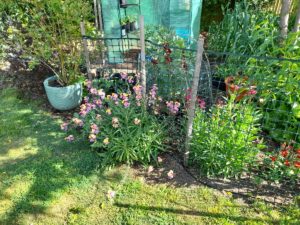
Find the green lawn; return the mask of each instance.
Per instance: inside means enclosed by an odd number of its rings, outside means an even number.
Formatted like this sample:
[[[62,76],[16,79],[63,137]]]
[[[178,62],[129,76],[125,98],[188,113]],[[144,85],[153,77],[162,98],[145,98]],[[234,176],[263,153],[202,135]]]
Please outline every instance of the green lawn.
[[[0,92],[0,224],[90,224],[214,224],[299,224],[299,209],[292,207],[285,209],[273,209],[269,206],[259,203],[249,206],[244,204],[240,204],[232,198],[224,196],[218,192],[208,188],[200,187],[185,187],[177,188],[171,187],[166,184],[154,185],[147,185],[142,178],[133,176],[133,169],[123,166],[102,173],[97,169],[100,163],[95,153],[86,145],[80,142],[69,144],[64,141],[64,133],[60,131],[59,125],[61,121],[39,107],[37,103],[20,99],[16,91],[11,88]],[[108,200],[107,195],[108,190],[113,190],[117,193],[114,200]]]

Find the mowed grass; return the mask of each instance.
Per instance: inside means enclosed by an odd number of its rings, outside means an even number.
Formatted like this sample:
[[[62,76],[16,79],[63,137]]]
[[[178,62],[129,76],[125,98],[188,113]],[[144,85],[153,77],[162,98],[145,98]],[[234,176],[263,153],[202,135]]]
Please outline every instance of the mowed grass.
[[[0,94],[0,224],[100,224],[225,224],[299,224],[300,218],[299,208],[292,206],[284,209],[273,208],[262,203],[256,203],[251,206],[239,203],[230,196],[225,196],[214,190],[204,187],[171,187],[166,184],[149,185],[144,182],[143,178],[134,176],[133,169],[126,166],[121,166],[102,173],[99,169],[100,162],[96,154],[84,143],[80,141],[70,144],[64,141],[65,134],[59,128],[60,120],[52,117],[49,113],[44,111],[35,103],[21,99],[15,89],[5,89]],[[116,191],[116,196],[112,200],[108,198],[107,194],[109,190]]]

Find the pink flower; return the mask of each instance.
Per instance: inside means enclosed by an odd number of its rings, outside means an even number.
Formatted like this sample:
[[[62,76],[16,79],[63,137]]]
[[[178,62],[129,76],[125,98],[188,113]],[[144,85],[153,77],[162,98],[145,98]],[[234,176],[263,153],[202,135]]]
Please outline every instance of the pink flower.
[[[66,131],[68,130],[68,123],[65,122],[60,125],[61,130]]]
[[[206,104],[204,100],[199,98],[198,97],[198,102],[199,106],[201,109],[205,109],[206,108]]]
[[[128,101],[130,99],[128,97],[130,96],[126,93],[122,93],[120,96],[121,99],[125,101]]]
[[[91,129],[91,134],[98,134],[99,133],[99,129],[97,125],[93,123],[93,125],[92,123],[90,127]]]
[[[91,88],[90,91],[91,94],[96,95],[97,95],[98,92],[96,88]]]
[[[253,95],[257,94],[257,91],[253,89],[249,90],[248,93],[249,95]]]
[[[102,107],[102,100],[100,99],[96,99],[92,102],[95,102],[93,103],[99,107]]]
[[[123,72],[120,73],[122,79],[125,80],[126,80],[128,76],[127,73]]]
[[[117,101],[118,99],[118,94],[114,93],[112,93],[111,97],[113,101]]]
[[[122,102],[125,108],[128,108],[130,106],[130,102],[123,100]]]
[[[80,127],[84,126],[83,125],[83,121],[82,120],[77,118],[73,118],[72,120],[74,123],[76,125]]]
[[[167,175],[169,179],[173,179],[175,175],[173,170],[170,170]]]
[[[89,140],[91,143],[95,142],[97,138],[95,134],[91,133],[89,136]]]
[[[67,142],[71,142],[74,141],[74,136],[72,135],[70,135],[65,138],[65,139]]]
[[[105,93],[103,90],[104,89],[101,89],[97,91],[97,94],[102,100],[105,99],[106,94]]]
[[[154,99],[156,99],[157,91],[158,89],[156,84],[154,84],[150,90],[150,99],[156,100]]]
[[[166,104],[169,110],[172,114],[177,114],[179,110],[180,104],[179,102],[175,101],[176,102],[170,101],[169,103],[167,100]]]

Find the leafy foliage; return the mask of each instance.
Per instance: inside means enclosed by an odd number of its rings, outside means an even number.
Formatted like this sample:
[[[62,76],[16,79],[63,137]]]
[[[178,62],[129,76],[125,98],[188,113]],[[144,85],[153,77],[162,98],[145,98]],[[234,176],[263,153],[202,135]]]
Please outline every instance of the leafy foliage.
[[[237,103],[233,100],[237,97],[231,94],[231,97],[226,104],[222,103],[211,108],[209,114],[202,110],[198,110],[195,117],[191,153],[191,160],[199,167],[201,172],[209,176],[222,176],[229,177],[238,175],[247,170],[249,165],[255,158],[260,149],[264,146],[261,140],[259,140],[258,135],[260,130],[259,123],[261,116],[252,103],[248,102],[243,102]]]
[[[58,0],[48,1],[44,0],[38,1],[27,1],[9,1],[1,5],[0,8],[4,10],[1,16],[5,25],[2,34],[7,37],[7,44],[10,48],[14,48],[24,58],[29,61],[31,69],[38,64],[42,63],[48,67],[58,76],[58,80],[61,85],[66,85],[74,83],[78,80],[80,73],[79,67],[81,60],[80,48],[81,36],[79,26],[81,19],[89,19],[92,13],[90,2],[86,0],[73,1],[71,0]]]
[[[80,113],[75,115],[71,123],[74,130],[79,130],[84,139],[89,141],[92,147],[98,151],[103,160],[103,165],[112,165],[120,163],[125,163],[132,164],[135,162],[148,163],[153,160],[156,160],[159,152],[163,150],[165,134],[163,123],[147,110],[142,99],[141,92],[141,86],[136,84],[133,88],[134,92],[123,92],[106,94],[103,89],[97,89],[97,86],[88,83],[89,94],[85,99],[85,103],[81,105]],[[71,142],[75,137],[71,135],[65,139]],[[61,127],[66,129],[66,124]]]

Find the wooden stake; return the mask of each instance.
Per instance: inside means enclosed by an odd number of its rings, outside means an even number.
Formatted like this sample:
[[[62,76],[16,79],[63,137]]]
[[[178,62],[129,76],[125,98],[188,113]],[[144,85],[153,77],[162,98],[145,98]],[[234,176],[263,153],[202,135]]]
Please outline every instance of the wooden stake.
[[[145,63],[146,65],[145,58],[145,39],[144,22],[144,17],[142,14],[139,18],[140,36],[141,54],[141,84],[143,88],[143,96],[145,100],[146,94],[146,70]]]
[[[98,9],[98,13],[99,27],[99,28],[102,33],[104,28],[103,27],[102,15],[102,11],[101,0],[99,0],[97,1]]]
[[[199,83],[200,74],[201,70],[201,66],[203,55],[204,47],[204,40],[202,36],[199,36],[199,38],[197,44],[197,52],[195,68],[192,84],[191,95],[191,100],[189,101],[187,113],[188,120],[187,125],[187,131],[185,143],[184,162],[184,166],[188,165],[190,146],[190,142],[192,137],[193,123],[195,112],[196,102]]]
[[[84,54],[86,62],[87,71],[89,80],[92,80],[92,77],[90,69],[90,65],[89,54],[87,41],[84,37],[83,42]],[[85,34],[85,28],[83,20],[82,22],[81,20],[80,25],[81,35],[84,36],[85,36],[86,32]]]
[[[96,29],[99,29],[98,22],[98,13],[97,4],[97,0],[94,0],[94,9],[95,21],[95,25]]]

